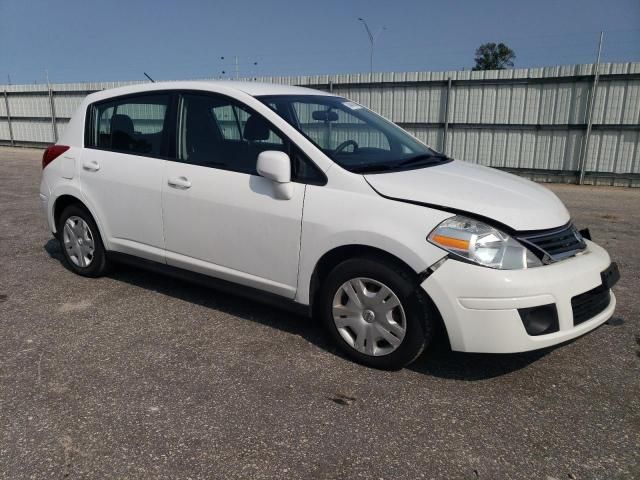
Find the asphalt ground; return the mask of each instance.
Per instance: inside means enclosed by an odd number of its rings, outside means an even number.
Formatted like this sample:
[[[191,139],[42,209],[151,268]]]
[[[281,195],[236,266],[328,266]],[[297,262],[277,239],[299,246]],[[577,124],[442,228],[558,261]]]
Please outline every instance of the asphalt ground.
[[[377,479],[381,478],[544,479],[640,478],[640,189],[548,185],[566,202],[578,227],[590,227],[594,240],[606,247],[619,265],[623,277],[615,289],[619,304],[613,321],[575,341],[554,349],[519,355],[477,355],[453,353],[441,345],[429,350],[413,366],[397,372],[379,371],[356,365],[336,352],[317,323],[278,309],[130,267],[121,267],[100,280],[76,277],[63,265],[60,249],[45,226],[38,199],[41,151],[37,150],[0,148],[0,478],[244,478]]]

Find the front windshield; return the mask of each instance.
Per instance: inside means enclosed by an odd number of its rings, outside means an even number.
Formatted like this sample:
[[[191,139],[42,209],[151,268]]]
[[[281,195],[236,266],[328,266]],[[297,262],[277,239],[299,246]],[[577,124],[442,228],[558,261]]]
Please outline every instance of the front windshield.
[[[441,163],[448,160],[445,156],[437,153],[412,137],[399,127],[360,105],[340,97],[320,95],[281,95],[279,96],[263,96],[258,98],[314,143],[327,155],[342,167],[353,172],[374,172],[411,168],[419,168]]]

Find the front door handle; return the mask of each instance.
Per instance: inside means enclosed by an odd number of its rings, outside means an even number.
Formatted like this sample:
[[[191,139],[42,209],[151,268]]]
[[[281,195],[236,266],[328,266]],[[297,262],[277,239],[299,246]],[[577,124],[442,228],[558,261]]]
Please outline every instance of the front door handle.
[[[180,177],[176,177],[168,179],[168,185],[174,188],[185,190],[190,188],[191,187],[191,183],[186,177],[182,176]]]
[[[87,171],[93,172],[97,172],[100,168],[100,166],[98,162],[94,160],[89,160],[91,161],[87,161],[83,162],[83,169]]]

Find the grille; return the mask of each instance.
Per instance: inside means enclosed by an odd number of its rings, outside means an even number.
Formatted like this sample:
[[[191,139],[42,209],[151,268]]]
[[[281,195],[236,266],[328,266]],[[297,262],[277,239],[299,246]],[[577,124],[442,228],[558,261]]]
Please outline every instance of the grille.
[[[574,322],[574,326],[582,323],[592,318],[607,308],[610,302],[610,290],[603,285],[601,285],[589,291],[573,297],[571,300]]]
[[[586,248],[586,244],[582,237],[573,224],[569,224],[561,228],[519,236],[517,238],[528,245],[534,253],[546,263],[551,263],[572,256]]]

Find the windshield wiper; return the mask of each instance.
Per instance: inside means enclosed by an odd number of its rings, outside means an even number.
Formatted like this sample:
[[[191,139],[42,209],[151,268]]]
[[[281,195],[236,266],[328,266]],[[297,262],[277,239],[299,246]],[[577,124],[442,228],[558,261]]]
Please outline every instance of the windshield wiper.
[[[411,165],[423,163],[426,164],[439,163],[439,162],[448,160],[451,158],[443,154],[435,153],[431,154],[419,154],[398,162],[387,164],[384,163],[376,164],[353,165],[349,169],[355,173],[368,173],[395,170],[399,168]]]
[[[441,161],[447,160],[450,158],[444,154],[436,153],[430,154],[419,154],[399,162],[394,165],[394,167],[401,167],[423,162],[426,161],[426,163],[435,163]]]
[[[365,164],[363,165],[358,165],[350,166],[349,170],[355,173],[370,173],[384,171],[392,170],[396,167],[394,165],[384,164]]]

